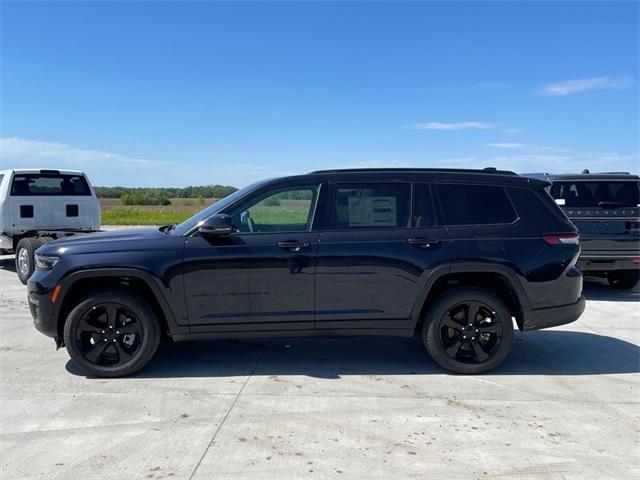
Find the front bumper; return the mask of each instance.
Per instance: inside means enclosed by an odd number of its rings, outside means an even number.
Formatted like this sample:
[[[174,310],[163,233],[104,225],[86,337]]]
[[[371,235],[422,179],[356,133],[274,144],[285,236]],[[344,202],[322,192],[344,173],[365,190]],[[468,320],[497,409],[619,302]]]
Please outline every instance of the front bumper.
[[[58,342],[60,341],[54,313],[54,303],[51,301],[50,292],[45,290],[40,284],[29,282],[27,286],[28,292],[28,301],[30,312],[33,318],[35,328],[40,332],[47,336],[54,338]]]
[[[580,296],[577,302],[573,304],[531,310],[526,313],[523,324],[523,331],[536,330],[548,328],[570,323],[578,319],[585,310],[586,302],[584,296]]]

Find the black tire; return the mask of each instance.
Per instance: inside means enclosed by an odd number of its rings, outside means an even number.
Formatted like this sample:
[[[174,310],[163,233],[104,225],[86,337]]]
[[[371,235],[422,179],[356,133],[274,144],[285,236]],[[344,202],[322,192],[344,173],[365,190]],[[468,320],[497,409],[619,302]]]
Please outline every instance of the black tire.
[[[89,294],[74,307],[68,316],[64,328],[64,342],[70,357],[82,370],[91,375],[99,377],[120,377],[133,374],[146,365],[156,352],[161,338],[161,327],[148,303],[134,295],[118,289],[103,289]]]
[[[45,243],[40,239],[26,237],[19,240],[19,241],[16,247],[15,256],[16,272],[21,283],[26,285],[29,278],[33,273],[35,269],[34,254],[38,247]]]
[[[612,288],[621,289],[630,289],[634,288],[640,279],[640,270],[630,270],[626,271],[613,272],[608,277],[609,284]]]
[[[513,324],[510,312],[501,300],[491,292],[479,288],[469,287],[460,287],[445,292],[429,307],[422,325],[422,338],[428,352],[435,361],[448,371],[461,374],[479,374],[490,370],[502,363],[511,351],[513,339]],[[472,319],[467,319],[471,309],[476,312]]]

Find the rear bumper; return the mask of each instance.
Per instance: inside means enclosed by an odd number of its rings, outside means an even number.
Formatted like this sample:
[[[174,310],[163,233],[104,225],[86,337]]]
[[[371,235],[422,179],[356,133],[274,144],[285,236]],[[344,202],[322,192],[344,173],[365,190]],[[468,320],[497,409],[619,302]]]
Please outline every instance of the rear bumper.
[[[578,319],[584,311],[586,303],[584,296],[580,296],[577,302],[573,304],[530,310],[525,316],[523,324],[523,330],[536,330],[553,327],[570,323]]]
[[[609,256],[605,255],[584,255],[580,257],[577,263],[577,267],[582,271],[587,274],[594,272],[597,273],[604,274],[609,271],[626,270],[631,270],[640,268],[640,265],[634,263],[634,259],[640,258],[640,252],[636,255],[617,256],[613,255]]]

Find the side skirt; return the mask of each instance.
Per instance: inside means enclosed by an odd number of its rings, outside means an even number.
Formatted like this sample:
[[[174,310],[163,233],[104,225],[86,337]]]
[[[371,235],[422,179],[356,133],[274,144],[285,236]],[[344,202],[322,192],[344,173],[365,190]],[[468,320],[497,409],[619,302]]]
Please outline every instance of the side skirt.
[[[282,330],[260,331],[211,332],[206,332],[179,334],[172,334],[171,339],[176,342],[203,339],[238,338],[267,338],[280,337],[284,338],[291,337],[329,337],[352,336],[379,336],[412,337],[414,334],[414,329],[333,329],[311,330]]]

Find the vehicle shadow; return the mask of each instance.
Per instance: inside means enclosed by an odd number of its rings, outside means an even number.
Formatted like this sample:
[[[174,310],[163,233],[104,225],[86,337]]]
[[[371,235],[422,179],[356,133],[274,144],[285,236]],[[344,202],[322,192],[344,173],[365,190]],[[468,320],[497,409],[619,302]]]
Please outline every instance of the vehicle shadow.
[[[583,287],[583,294],[587,300],[604,301],[631,302],[640,302],[640,283],[630,290],[621,290],[610,287],[606,280],[586,277]]]
[[[0,270],[4,270],[9,271],[16,274],[15,260],[13,256],[9,257],[0,258]]]
[[[345,338],[308,338],[237,340],[216,340],[175,343],[168,341],[162,344],[154,359],[135,377],[144,378],[221,377],[254,375],[299,375],[327,379],[338,379],[351,375],[381,375],[440,374],[447,373],[426,354],[421,340],[385,337],[349,337]],[[618,339],[593,333],[556,330],[516,333],[512,354],[490,375],[579,375],[640,373],[640,346]],[[72,374],[85,376],[70,360],[66,368]]]

